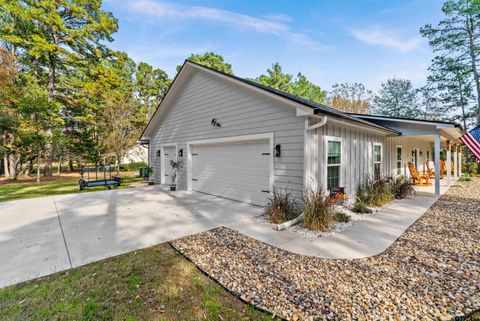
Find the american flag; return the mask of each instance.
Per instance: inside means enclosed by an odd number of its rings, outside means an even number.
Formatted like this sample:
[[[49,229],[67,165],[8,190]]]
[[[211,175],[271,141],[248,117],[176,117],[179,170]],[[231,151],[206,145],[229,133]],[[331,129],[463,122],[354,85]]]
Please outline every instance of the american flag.
[[[461,136],[460,139],[476,157],[478,162],[480,163],[480,125]]]

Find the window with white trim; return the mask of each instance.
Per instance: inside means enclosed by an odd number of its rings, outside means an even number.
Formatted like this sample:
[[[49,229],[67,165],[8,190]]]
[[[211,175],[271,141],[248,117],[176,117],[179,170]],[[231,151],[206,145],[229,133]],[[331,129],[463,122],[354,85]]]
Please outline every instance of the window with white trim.
[[[374,179],[380,179],[381,175],[382,166],[382,145],[378,143],[374,143],[374,148],[373,163],[374,175]]]
[[[397,175],[402,175],[402,146],[397,146],[396,149],[396,169]]]
[[[341,183],[341,176],[342,154],[342,143],[341,139],[328,139],[327,144],[327,189],[330,190],[335,187],[339,187]]]

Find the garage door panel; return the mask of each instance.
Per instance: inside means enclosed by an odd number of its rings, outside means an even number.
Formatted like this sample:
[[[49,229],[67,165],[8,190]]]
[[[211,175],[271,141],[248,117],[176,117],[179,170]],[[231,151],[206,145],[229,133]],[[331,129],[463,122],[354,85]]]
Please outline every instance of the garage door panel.
[[[269,193],[261,192],[269,189],[270,181],[270,159],[269,151],[270,145],[268,140],[252,141],[220,144],[202,145],[196,145],[192,146],[192,176],[193,180],[192,185],[193,190],[237,200],[244,201],[259,205],[263,205],[268,194]]]

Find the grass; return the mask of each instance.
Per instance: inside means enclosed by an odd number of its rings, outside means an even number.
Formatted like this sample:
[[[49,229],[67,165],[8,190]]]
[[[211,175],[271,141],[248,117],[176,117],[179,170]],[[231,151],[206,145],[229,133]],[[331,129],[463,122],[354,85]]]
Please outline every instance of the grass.
[[[264,209],[265,215],[269,217],[270,221],[275,224],[285,223],[283,222],[289,221],[297,217],[301,214],[301,205],[295,197],[294,195],[287,191],[280,191],[274,188],[273,193],[268,199],[267,203]]]
[[[328,229],[333,221],[334,217],[333,208],[333,202],[329,195],[328,197],[322,190],[315,191],[309,190],[305,193],[303,205],[304,218],[303,222],[305,226],[311,230],[316,231],[322,231]]]
[[[78,173],[59,175],[46,179],[42,179],[42,182],[36,183],[34,178],[14,180],[6,180],[0,181],[0,202],[22,199],[73,193],[80,193],[78,183],[79,177]],[[119,188],[130,188],[139,185],[143,179],[134,176],[138,173],[136,172],[121,172],[120,175],[123,179],[123,183],[118,187],[112,187],[112,189]],[[80,192],[83,193],[92,191],[105,190],[105,187],[93,187]]]
[[[236,298],[202,273],[190,262],[176,252],[167,244],[161,244],[152,247],[111,258],[21,284],[0,289],[0,316],[1,320],[158,320],[272,320],[272,315],[257,310]]]

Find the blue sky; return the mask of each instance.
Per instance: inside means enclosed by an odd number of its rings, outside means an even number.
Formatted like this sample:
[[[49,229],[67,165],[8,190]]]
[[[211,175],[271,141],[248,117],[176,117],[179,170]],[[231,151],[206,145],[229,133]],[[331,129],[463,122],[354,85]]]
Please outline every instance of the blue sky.
[[[376,90],[385,79],[394,77],[410,79],[417,86],[421,86],[425,81],[432,54],[425,39],[420,38],[419,28],[427,23],[436,23],[441,17],[441,8],[443,1],[433,0],[403,1],[360,0],[316,1],[287,1],[283,0],[269,1],[222,1],[198,0],[182,1],[144,0],[105,0],[104,9],[112,12],[119,20],[119,31],[114,36],[113,49],[125,51],[137,62],[143,61],[166,71],[172,78],[175,74],[175,67],[191,54],[212,51],[223,55],[233,66],[234,72],[241,77],[255,77],[263,73],[274,62],[279,62],[286,71],[293,74],[301,71],[312,81],[326,90],[330,90],[333,84],[343,82],[363,82],[369,89]]]

